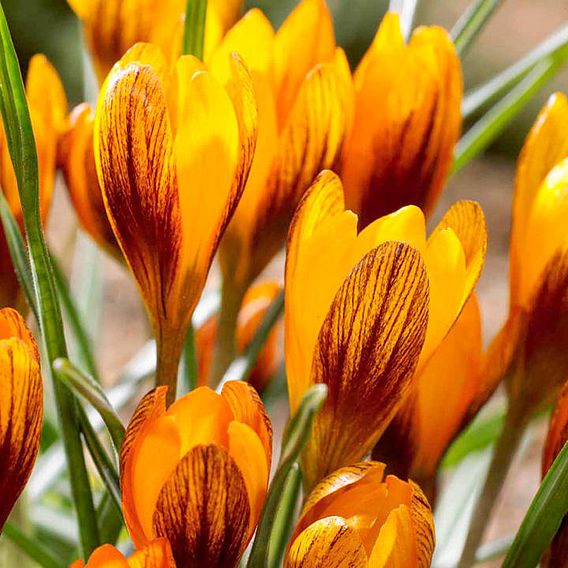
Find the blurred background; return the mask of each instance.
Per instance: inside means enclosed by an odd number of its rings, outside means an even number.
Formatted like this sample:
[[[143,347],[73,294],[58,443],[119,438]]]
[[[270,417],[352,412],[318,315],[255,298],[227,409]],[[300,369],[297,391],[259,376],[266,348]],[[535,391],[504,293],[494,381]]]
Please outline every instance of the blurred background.
[[[565,70],[539,93],[482,158],[475,160],[450,181],[433,222],[437,221],[450,203],[463,198],[479,200],[487,216],[490,241],[486,267],[478,289],[483,311],[485,343],[492,338],[503,322],[508,308],[508,247],[511,201],[516,157],[525,135],[544,101],[555,90],[568,90],[568,71]],[[505,0],[463,61],[466,91],[488,79],[512,63],[568,21],[568,2],[561,0]],[[71,105],[81,102],[83,81],[81,37],[78,23],[65,0],[2,0],[23,70],[32,54],[41,52],[47,55],[62,76]],[[148,337],[147,323],[132,281],[122,268],[106,258],[101,260],[104,286],[102,290],[104,307],[98,349],[103,375],[112,381],[121,365],[125,363]],[[503,495],[487,538],[493,539],[515,531],[539,483],[541,446],[546,424],[544,420],[534,428],[524,454],[513,468],[511,482]],[[384,0],[327,0],[334,15],[337,41],[346,51],[354,68],[370,43],[388,3]],[[450,29],[469,4],[469,0],[421,0],[415,24],[438,24]],[[75,226],[74,216],[63,191],[59,191],[53,207],[49,230],[51,238],[66,261],[65,253]],[[248,0],[245,7],[260,7],[278,27],[297,0]],[[269,270],[277,277],[281,276],[281,258]]]

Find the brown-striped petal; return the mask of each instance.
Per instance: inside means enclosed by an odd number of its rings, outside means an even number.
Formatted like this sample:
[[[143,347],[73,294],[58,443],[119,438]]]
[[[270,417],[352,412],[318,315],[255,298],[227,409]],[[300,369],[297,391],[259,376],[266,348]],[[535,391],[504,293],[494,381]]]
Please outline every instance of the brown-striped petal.
[[[25,486],[30,475],[38,453],[40,440],[43,414],[43,388],[39,365],[36,355],[23,340],[16,337],[0,340],[0,503],[0,530],[4,524],[12,508]]]
[[[0,311],[0,340],[7,339],[14,337],[23,341],[28,347],[39,364],[40,361],[39,352],[37,344],[30,330],[27,326],[24,319],[17,310],[10,308],[2,308]]]
[[[421,27],[415,31],[408,45],[404,45],[397,14],[386,14],[377,35],[355,74],[356,108],[353,128],[344,148],[341,173],[345,184],[348,206],[359,214],[361,229],[377,218],[410,204],[418,205],[429,215],[438,198],[451,166],[454,147],[461,128],[461,101],[463,86],[459,59],[447,31],[437,27]]]
[[[313,362],[313,381],[328,385],[328,397],[314,424],[313,433],[303,456],[304,476],[308,488],[337,468],[361,459],[372,448],[404,400],[423,345],[428,317],[428,288],[426,271],[419,253],[411,247],[402,243],[387,242],[367,254],[353,270],[337,293],[319,334]]]
[[[250,538],[249,523],[250,510],[246,486],[239,468],[224,450],[214,445],[195,447],[182,458],[173,474],[165,484],[160,494],[154,516],[154,527],[158,535],[168,537],[177,565],[189,568],[208,566],[223,568],[235,568]]]
[[[340,517],[327,517],[311,524],[298,536],[294,540],[292,545],[287,555],[285,564],[286,568],[363,568],[367,566],[367,557],[364,547],[355,530],[350,527],[345,520]]]
[[[69,117],[69,126],[61,138],[59,148],[59,159],[66,185],[78,217],[84,230],[101,246],[116,258],[122,260],[122,255],[107,216],[97,175],[93,143],[94,113],[89,105],[85,103],[75,108]]]

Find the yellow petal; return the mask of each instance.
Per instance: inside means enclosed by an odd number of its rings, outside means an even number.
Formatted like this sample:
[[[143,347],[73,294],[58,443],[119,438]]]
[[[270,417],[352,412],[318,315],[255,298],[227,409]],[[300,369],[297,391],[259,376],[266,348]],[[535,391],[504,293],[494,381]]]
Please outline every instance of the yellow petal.
[[[242,11],[243,4],[243,0],[208,0],[205,34],[205,44],[204,48],[205,56],[205,60],[208,60],[210,54],[219,43],[232,25],[236,22]]]
[[[30,475],[38,453],[40,440],[43,414],[43,390],[39,364],[35,354],[24,341],[16,337],[0,340],[0,469],[0,531],[17,499],[23,490]]]
[[[391,241],[381,245],[366,255],[352,271],[336,295],[319,335],[313,363],[312,380],[328,385],[328,397],[315,421],[312,435],[304,453],[304,478],[308,487],[337,468],[359,460],[370,451],[404,400],[422,348],[428,315],[428,289],[426,272],[419,253],[407,245]]]
[[[129,568],[176,568],[176,566],[169,543],[166,538],[158,538],[149,543],[146,547],[133,553],[128,560],[128,564]]]
[[[179,463],[174,473],[162,488],[154,516],[154,526],[156,534],[169,539],[177,565],[192,568],[207,566],[235,567],[250,538],[249,527],[250,510],[246,486],[239,468],[224,450],[214,445],[194,447]]]
[[[526,140],[519,158],[515,182],[515,192],[513,206],[513,218],[511,236],[510,270],[511,296],[511,305],[523,302],[519,291],[521,274],[525,270],[521,265],[526,259],[525,244],[529,241],[526,233],[528,221],[539,189],[552,168],[568,156],[568,100],[563,93],[555,93],[550,97],[537,118]]]
[[[286,568],[342,568],[363,567],[367,566],[367,556],[364,548],[355,530],[350,528],[342,517],[328,517],[317,521],[306,528],[293,542],[288,552],[285,564]]]
[[[4,339],[17,338],[27,345],[31,353],[39,364],[40,361],[39,350],[36,342],[30,330],[27,326],[24,319],[19,312],[11,308],[2,308],[0,311],[0,340]]]

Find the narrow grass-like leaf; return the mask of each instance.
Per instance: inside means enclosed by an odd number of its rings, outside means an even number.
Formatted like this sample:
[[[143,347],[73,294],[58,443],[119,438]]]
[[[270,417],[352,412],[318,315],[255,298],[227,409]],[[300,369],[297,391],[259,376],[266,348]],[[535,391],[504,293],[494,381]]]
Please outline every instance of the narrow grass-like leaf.
[[[183,351],[178,380],[178,390],[177,397],[183,396],[198,386],[198,364],[193,323],[190,323],[186,332]]]
[[[556,458],[543,480],[532,502],[501,568],[533,568],[537,566],[543,554],[550,544],[568,510],[568,443],[566,443]]]
[[[549,79],[557,73],[564,62],[564,57],[546,59],[540,63],[499,102],[486,113],[460,140],[456,148],[452,172],[454,174],[461,170],[464,166],[489,146],[543,85],[547,83]]]
[[[275,520],[281,506],[289,507],[290,503],[283,503],[283,498],[288,477],[292,468],[297,461],[310,436],[315,417],[323,404],[327,395],[327,386],[323,384],[317,384],[312,387],[304,394],[298,410],[289,422],[284,433],[279,464],[269,489],[254,540],[247,566],[249,568],[268,568],[270,542]]]
[[[203,61],[203,50],[205,35],[205,28],[207,8],[207,0],[187,0],[183,41],[183,54],[192,55]]]
[[[99,530],[101,535],[101,539],[104,543],[115,544],[118,540],[121,531],[124,526],[124,523],[120,505],[118,508],[115,500],[107,492],[102,498],[97,510],[97,518],[99,522]]]
[[[37,320],[39,320],[38,311],[33,283],[33,278],[27,248],[19,227],[10,208],[3,191],[0,190],[0,216],[6,239],[18,281],[22,289]]]
[[[503,0],[474,0],[460,18],[452,29],[450,33],[455,45],[458,54],[463,57],[477,36],[490,19]]]
[[[109,401],[105,393],[100,384],[88,375],[83,373],[66,358],[60,358],[53,362],[53,368],[57,377],[76,393],[86,399],[97,411],[106,425],[116,450],[119,454],[124,437],[125,429],[119,417]]]
[[[467,122],[495,103],[504,96],[530,72],[537,65],[550,57],[555,58],[566,59],[568,52],[568,24],[566,24],[542,42],[530,52],[515,63],[484,84],[467,93],[462,104],[462,115]]]
[[[63,560],[55,556],[51,550],[49,550],[38,542],[36,538],[25,535],[20,529],[8,521],[3,528],[3,534],[15,544],[31,559],[37,563],[41,568],[61,568],[64,564]]]
[[[476,563],[483,563],[504,557],[510,548],[516,535],[508,535],[494,541],[484,544],[477,549],[475,560]]]
[[[77,356],[81,366],[100,384],[100,378],[94,356],[91,346],[91,342],[71,293],[65,276],[62,269],[57,260],[52,254],[52,263],[55,280],[60,299],[66,314],[70,329],[77,346]]]
[[[0,105],[8,146],[16,177],[26,233],[40,326],[49,364],[59,357],[67,357],[67,351],[62,320],[48,250],[44,239],[39,206],[39,179],[36,147],[20,69],[3,9],[0,4]],[[91,489],[80,437],[75,402],[69,390],[55,382],[54,390],[66,454],[82,547],[83,556],[88,556],[100,544]]]
[[[256,331],[251,341],[241,356],[237,357],[229,367],[226,372],[218,387],[219,392],[226,382],[232,380],[246,380],[256,365],[259,356],[274,326],[282,314],[284,309],[284,293],[282,290],[273,300]]]

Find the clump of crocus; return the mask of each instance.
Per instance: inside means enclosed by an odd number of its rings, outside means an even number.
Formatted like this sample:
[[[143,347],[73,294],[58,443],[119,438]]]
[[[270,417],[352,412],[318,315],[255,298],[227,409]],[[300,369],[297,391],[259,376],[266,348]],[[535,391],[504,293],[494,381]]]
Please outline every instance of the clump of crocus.
[[[139,404],[129,424],[121,452],[121,483],[124,518],[134,545],[138,548],[145,546],[158,536],[169,539],[177,565],[189,568],[207,566],[236,566],[256,527],[263,505],[268,483],[271,460],[272,433],[270,420],[256,392],[246,383],[234,381],[225,384],[220,395],[207,387],[200,387],[181,398],[166,409],[166,387],[159,387],[145,396]]]
[[[106,211],[117,241],[139,288],[153,326],[158,346],[157,383],[170,386],[169,397],[174,397],[178,363],[186,328],[201,293],[218,244],[240,198],[251,166],[256,140],[256,106],[250,75],[238,57],[231,59],[231,74],[226,85],[220,83],[193,56],[182,56],[171,70],[158,48],[148,44],[139,44],[130,50],[114,67],[102,88],[95,119],[95,158]]]
[[[437,201],[450,170],[454,148],[461,130],[461,103],[463,87],[460,61],[448,33],[441,27],[420,27],[415,30],[409,43],[405,46],[398,14],[386,14],[372,44],[360,63],[354,75],[355,91],[355,116],[352,130],[344,147],[341,174],[345,187],[347,206],[359,214],[360,228],[364,227],[379,217],[410,204],[418,205],[428,216]]]
[[[430,566],[435,542],[433,515],[427,499],[415,483],[403,481],[391,475],[384,477],[385,465],[378,462],[365,462],[340,469],[322,480],[309,495],[290,541],[285,564],[286,568],[314,568],[322,566],[392,567]]]

